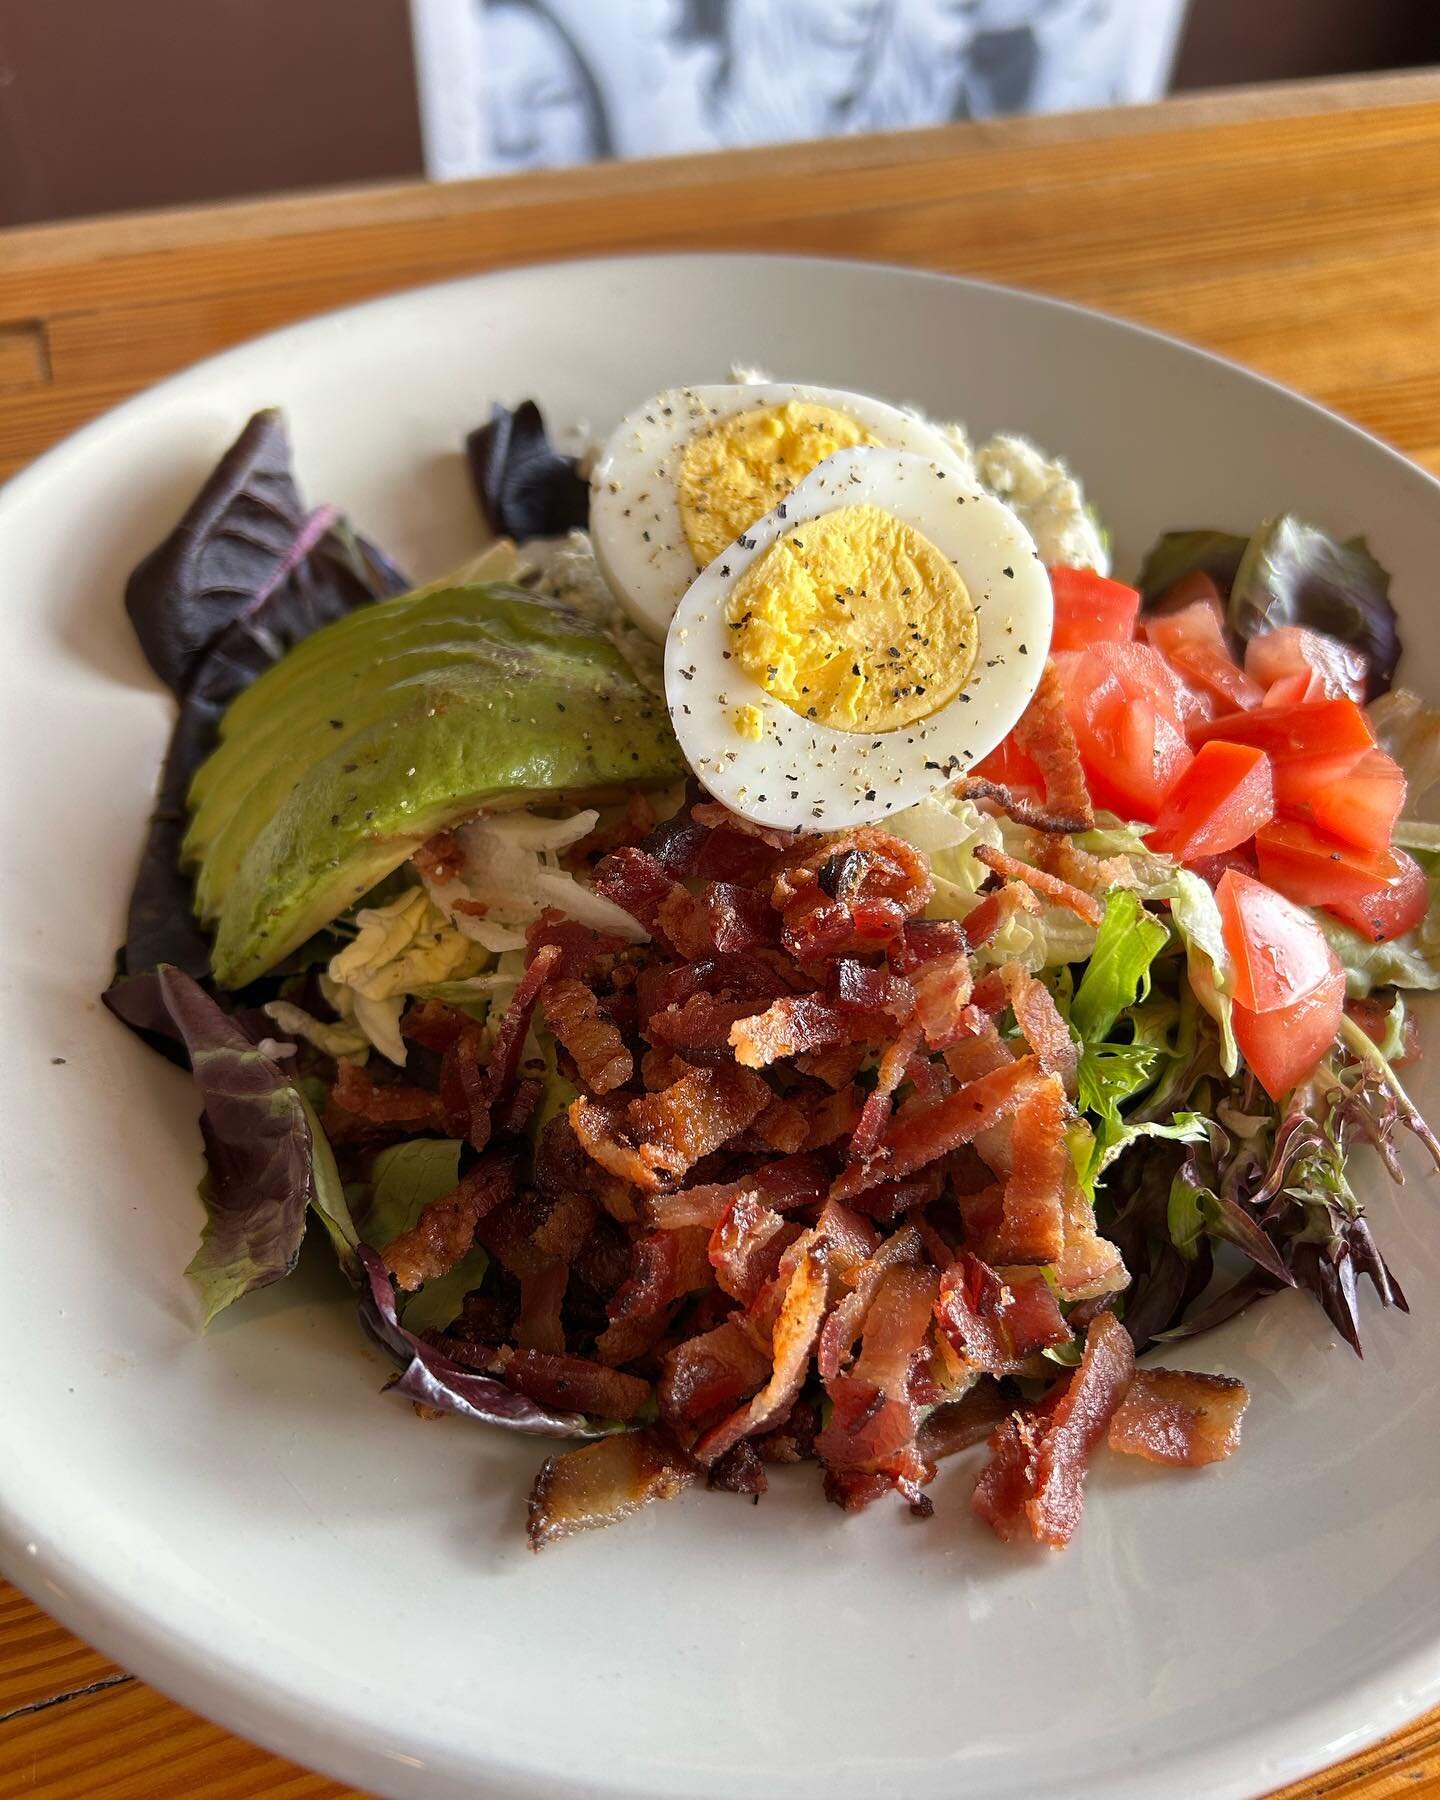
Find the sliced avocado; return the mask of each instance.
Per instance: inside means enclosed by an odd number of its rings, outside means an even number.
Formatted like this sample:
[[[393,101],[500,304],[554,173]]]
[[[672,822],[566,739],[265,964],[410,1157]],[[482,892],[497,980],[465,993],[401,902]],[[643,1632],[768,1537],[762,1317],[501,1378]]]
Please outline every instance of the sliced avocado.
[[[195,778],[199,805],[187,844],[204,910],[216,923],[212,969],[219,985],[239,988],[266,972],[395,869],[424,839],[482,807],[670,781],[683,769],[663,703],[643,689],[609,638],[560,602],[501,585],[480,583],[421,592],[366,609],[316,633],[249,688],[225,719],[220,746]]]

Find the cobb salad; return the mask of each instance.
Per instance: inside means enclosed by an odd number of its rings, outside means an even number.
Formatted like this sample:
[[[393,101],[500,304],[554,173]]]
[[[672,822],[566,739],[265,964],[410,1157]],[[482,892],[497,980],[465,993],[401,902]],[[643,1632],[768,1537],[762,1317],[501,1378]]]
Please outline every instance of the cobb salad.
[[[818,1463],[828,1499],[856,1511],[893,1494],[925,1516],[940,1461],[984,1443],[969,1502],[1000,1536],[1068,1543],[1099,1450],[1194,1469],[1234,1451],[1249,1395],[1232,1376],[1138,1363],[1286,1288],[1307,1289],[1358,1353],[1363,1279],[1384,1306],[1406,1306],[1354,1189],[1351,1155],[1368,1144],[1398,1180],[1397,1129],[1440,1151],[1396,1072],[1417,1051],[1405,994],[1440,986],[1437,832],[1415,809],[1440,774],[1440,715],[1394,682],[1401,649],[1386,573],[1364,544],[1293,517],[1163,532],[1132,584],[1114,578],[1105,531],[1067,467],[1014,435],[983,442],[875,398],[738,372],[729,382],[656,394],[582,453],[557,450],[535,402],[496,408],[466,448],[491,543],[466,569],[417,588],[333,509],[301,502],[279,413],[257,414],[125,594],[145,655],[180,703],[107,1005],[194,1076],[202,1100],[204,1232],[190,1269],[205,1319],[292,1271],[312,1215],[357,1291],[360,1320],[416,1409],[577,1443],[544,1461],[529,1501],[534,1548],[703,1482],[758,1497],[777,1463]]]

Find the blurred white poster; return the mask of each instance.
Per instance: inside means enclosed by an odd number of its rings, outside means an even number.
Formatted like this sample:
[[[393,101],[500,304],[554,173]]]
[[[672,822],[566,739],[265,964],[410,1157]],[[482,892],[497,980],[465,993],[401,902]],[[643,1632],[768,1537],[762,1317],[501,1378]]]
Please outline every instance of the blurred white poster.
[[[1166,86],[1188,0],[410,0],[428,172],[438,179],[646,155],[819,137],[1013,113],[1061,111],[1156,99]]]

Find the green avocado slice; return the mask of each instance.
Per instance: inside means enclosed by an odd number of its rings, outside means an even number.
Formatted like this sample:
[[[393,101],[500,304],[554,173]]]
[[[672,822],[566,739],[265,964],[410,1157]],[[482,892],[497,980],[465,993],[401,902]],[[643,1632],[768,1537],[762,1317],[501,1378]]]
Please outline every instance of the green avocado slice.
[[[425,589],[353,614],[307,639],[246,691],[222,723],[220,745],[195,777],[184,858],[196,871],[198,909],[215,927],[212,971],[221,987],[238,988],[259,977],[361,897],[428,837],[485,806],[598,793],[671,781],[684,770],[663,703],[641,685],[609,638],[563,603],[498,583]]]

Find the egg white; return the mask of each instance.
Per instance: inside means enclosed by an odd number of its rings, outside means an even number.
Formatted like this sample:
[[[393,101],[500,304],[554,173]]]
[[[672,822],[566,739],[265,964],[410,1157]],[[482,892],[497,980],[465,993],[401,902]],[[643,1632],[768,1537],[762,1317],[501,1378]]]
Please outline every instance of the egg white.
[[[842,451],[825,460],[776,507],[719,556],[693,581],[676,611],[666,641],[665,690],[672,723],[686,759],[709,792],[740,815],[768,827],[819,832],[883,820],[963,775],[1001,741],[1018,720],[1039,682],[1049,648],[1053,611],[1050,581],[1029,534],[1007,505],[982,490],[955,462],[873,447]],[[927,537],[958,571],[976,610],[977,646],[973,668],[961,692],[923,720],[885,732],[838,731],[801,716],[745,673],[731,651],[726,609],[732,588],[778,536],[842,506],[867,504],[891,513]],[[734,715],[742,705],[759,708],[765,729],[759,742],[739,736]]]
[[[765,382],[691,387],[665,391],[629,414],[609,437],[591,473],[590,532],[602,574],[635,623],[655,638],[663,638],[676,607],[699,570],[684,529],[677,484],[686,444],[717,421],[744,412],[798,402],[827,406],[849,418],[886,445],[963,469],[946,435],[926,421],[869,396],[825,387]]]

